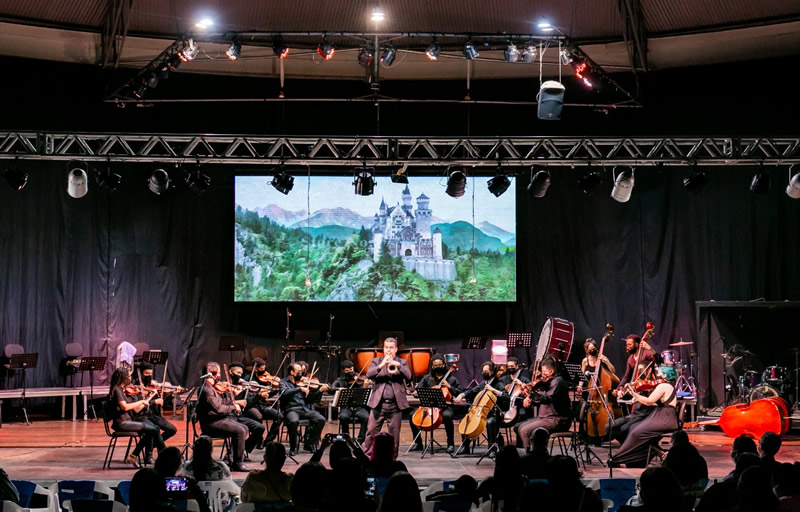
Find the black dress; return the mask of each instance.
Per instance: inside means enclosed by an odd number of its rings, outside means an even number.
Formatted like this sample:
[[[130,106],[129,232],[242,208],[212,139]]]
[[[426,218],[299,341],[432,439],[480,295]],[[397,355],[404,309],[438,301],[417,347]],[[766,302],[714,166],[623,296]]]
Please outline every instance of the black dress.
[[[609,463],[613,465],[624,464],[628,467],[646,467],[648,451],[651,444],[656,441],[664,434],[673,432],[679,428],[676,407],[668,405],[676,397],[676,391],[673,386],[672,392],[666,400],[660,401],[651,411],[646,418],[634,425],[630,430],[625,440],[618,451]]]

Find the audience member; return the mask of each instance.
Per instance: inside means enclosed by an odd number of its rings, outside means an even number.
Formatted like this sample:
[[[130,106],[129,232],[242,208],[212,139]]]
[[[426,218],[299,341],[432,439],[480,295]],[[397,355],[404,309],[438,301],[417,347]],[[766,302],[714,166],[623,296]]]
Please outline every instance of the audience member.
[[[131,480],[130,486],[129,507],[129,512],[178,512],[172,503],[167,494],[164,477],[153,469],[145,468],[137,471]]]
[[[0,467],[0,501],[11,501],[15,503],[19,503],[19,494],[17,489],[9,478],[6,472]]]
[[[159,452],[153,468],[161,477],[161,487],[164,488],[164,478],[174,477],[178,475],[183,465],[184,460],[180,450],[176,447],[167,447]],[[207,497],[199,487],[195,478],[186,475],[188,490],[188,497],[198,502],[201,512],[210,512]]]
[[[490,500],[494,503],[504,502],[504,510],[509,511],[516,510],[524,483],[519,453],[515,447],[509,445],[500,449],[495,458],[495,467],[493,476],[486,479],[478,486],[477,492],[479,497],[484,501]]]
[[[328,498],[324,510],[331,512],[338,512],[344,508],[352,512],[374,512],[377,508],[377,500],[365,497],[366,479],[360,462],[353,457],[338,459],[330,473]]]
[[[268,442],[265,447],[264,456],[265,470],[256,470],[249,473],[242,484],[241,491],[241,499],[243,503],[266,502],[287,502],[291,500],[291,485],[294,475],[281,471],[286,460],[286,449],[282,444],[275,442]]]
[[[544,427],[539,427],[532,432],[531,439],[531,451],[521,457],[521,467],[523,475],[529,479],[542,479],[546,478],[545,471],[546,464],[550,457],[548,447],[550,436],[549,432]]]
[[[519,512],[537,512],[558,510],[560,506],[560,500],[557,499],[548,481],[540,479],[536,479],[532,481],[523,489],[520,500]]]
[[[326,483],[327,470],[320,464],[309,462],[300,467],[292,479],[290,487],[290,491],[293,510],[300,512],[311,512],[320,511],[324,500],[327,494]]]
[[[394,440],[392,435],[386,432],[379,432],[374,438],[369,467],[367,469],[368,474],[378,477],[384,477],[388,478],[397,472],[408,472],[405,464],[394,459]]]
[[[761,459],[761,464],[769,473],[774,483],[777,479],[777,473],[780,469],[780,463],[774,458],[780,449],[782,442],[781,436],[773,432],[766,432],[760,437],[758,445],[758,449]]]
[[[757,454],[753,452],[742,452],[736,458],[736,466],[733,472],[728,477],[708,488],[705,492],[695,508],[695,512],[721,512],[733,509],[737,503],[737,487],[738,481],[741,475],[747,468],[760,465],[760,460]]]
[[[216,460],[212,457],[213,447],[213,441],[209,436],[201,435],[194,441],[192,459],[186,462],[181,471],[181,474],[191,477],[199,481],[208,481],[231,480],[231,474],[229,468],[224,462]]]
[[[577,463],[574,458],[567,456],[553,456],[547,463],[546,470],[548,479],[555,496],[559,496],[559,504],[558,508],[560,512],[603,512],[603,502],[595,491],[584,486],[581,480],[581,474],[578,469]]]
[[[758,450],[755,441],[750,437],[744,434],[742,434],[733,440],[730,457],[735,465],[739,455],[743,453],[751,453],[758,454]],[[732,471],[723,478],[729,479],[734,477],[734,471]]]
[[[691,444],[685,431],[679,430],[672,435],[672,446],[663,462],[663,466],[670,469],[680,484],[684,497],[686,506],[691,510],[703,494],[708,480],[708,468],[707,463],[695,446]]]
[[[734,510],[737,512],[773,512],[777,510],[779,502],[772,488],[772,479],[770,471],[766,468],[762,466],[751,466],[744,470],[739,478],[737,488],[737,503]]]
[[[684,504],[681,486],[675,475],[669,468],[663,466],[648,468],[641,474],[640,481],[639,501],[641,506],[635,506],[623,505],[618,512],[633,512],[637,511],[648,512],[668,512],[691,511],[691,507]]]
[[[796,462],[794,464],[784,463],[778,473],[778,478],[775,488],[775,492],[779,500],[779,509],[783,512],[800,512],[800,463]]]
[[[416,480],[408,472],[398,472],[393,475],[389,479],[380,507],[378,509],[379,512],[422,512],[422,504],[418,486]]]
[[[440,506],[440,510],[445,511],[453,507],[446,506],[451,504],[461,509],[466,508],[468,511],[471,505],[478,506],[477,482],[471,475],[462,475],[453,483],[453,489],[440,491],[431,494],[426,497],[426,501],[435,501],[447,503],[447,505]]]

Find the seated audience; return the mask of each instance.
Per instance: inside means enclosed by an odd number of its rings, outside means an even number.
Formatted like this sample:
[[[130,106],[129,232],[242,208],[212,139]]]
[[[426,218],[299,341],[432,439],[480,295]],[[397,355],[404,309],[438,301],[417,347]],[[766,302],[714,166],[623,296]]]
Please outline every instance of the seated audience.
[[[213,441],[209,436],[201,435],[195,441],[192,454],[192,459],[186,462],[181,471],[181,474],[191,477],[199,481],[208,481],[231,480],[231,474],[229,468],[224,462],[216,460],[212,457],[213,447]]]
[[[731,449],[731,459],[735,465],[739,455],[743,453],[751,453],[758,454],[758,450],[755,441],[750,437],[744,434],[742,434],[733,441]],[[729,473],[723,478],[727,479],[734,478],[734,470]]]
[[[531,436],[531,450],[520,458],[523,475],[529,479],[542,479],[546,478],[545,471],[546,464],[550,457],[548,447],[550,436],[549,432],[543,427],[536,428]]]
[[[178,476],[183,464],[183,457],[180,451],[177,447],[167,447],[159,452],[153,468],[162,478],[162,488],[164,478],[173,477]],[[201,512],[210,512],[208,501],[206,496],[197,484],[197,480],[187,475],[188,498],[193,499],[198,502]]]
[[[405,464],[394,459],[394,440],[392,435],[387,432],[379,432],[374,438],[372,451],[370,459],[370,464],[367,468],[367,473],[373,476],[389,478],[396,472],[408,472]]]
[[[664,466],[647,468],[640,477],[639,506],[624,505],[619,508],[619,512],[670,512],[691,511],[691,507],[685,506],[680,483],[671,470]]]
[[[495,466],[493,476],[486,479],[478,486],[477,492],[479,497],[484,501],[491,500],[493,504],[503,502],[506,510],[516,510],[524,483],[519,453],[515,447],[509,445],[500,449],[495,458]]]
[[[773,432],[766,432],[760,437],[758,445],[758,451],[761,458],[761,465],[766,468],[774,483],[780,468],[780,463],[776,461],[775,457],[780,449],[782,442],[781,436]]]
[[[327,493],[326,485],[327,471],[321,464],[309,462],[303,465],[298,469],[291,482],[290,489],[292,506],[295,511],[311,512],[320,511]]]
[[[739,478],[737,489],[737,503],[734,509],[737,512],[773,512],[777,510],[779,502],[777,497],[773,491],[771,474],[768,469],[761,466],[752,466],[744,470]]]
[[[736,459],[736,467],[730,476],[715,484],[707,489],[695,507],[695,512],[721,512],[733,509],[737,503],[736,495],[738,482],[741,475],[747,468],[760,465],[760,459],[756,453],[744,452],[738,455]]]
[[[0,467],[0,501],[11,501],[15,503],[19,503],[19,494],[17,489],[9,478],[6,472]]]
[[[266,502],[286,502],[291,500],[291,486],[294,475],[281,471],[286,460],[286,449],[282,444],[275,442],[266,443],[264,455],[265,470],[259,470],[251,471],[243,482],[241,489],[241,499],[243,503]]]
[[[461,475],[453,484],[452,489],[439,491],[431,494],[426,497],[426,501],[435,501],[448,504],[446,505],[441,505],[439,510],[446,511],[453,508],[469,510],[471,506],[478,506],[477,481],[471,475]],[[455,507],[448,506],[453,504]]]
[[[129,512],[177,512],[177,510],[168,496],[165,485],[164,477],[153,469],[145,468],[137,471],[131,480],[129,494]]]
[[[377,500],[364,496],[367,482],[360,462],[353,457],[338,459],[329,474],[329,494],[323,509],[330,512],[338,512],[345,508],[351,512],[375,512],[378,505]]]
[[[397,472],[390,477],[380,506],[378,512],[422,512],[422,504],[418,486],[416,480],[408,472]]]
[[[574,458],[567,456],[554,456],[547,462],[546,471],[548,480],[555,496],[559,496],[559,503],[558,508],[559,512],[603,512],[604,507],[601,499],[595,491],[583,485],[577,463]]]
[[[664,460],[663,466],[670,469],[679,482],[684,495],[685,503],[689,509],[693,509],[697,501],[702,495],[708,480],[708,470],[707,463],[695,446],[691,444],[685,431],[679,430],[672,435],[672,446]]]
[[[783,512],[800,512],[800,463],[796,462],[794,464],[784,463],[778,473],[778,478],[775,488],[775,493],[779,500],[779,510]]]

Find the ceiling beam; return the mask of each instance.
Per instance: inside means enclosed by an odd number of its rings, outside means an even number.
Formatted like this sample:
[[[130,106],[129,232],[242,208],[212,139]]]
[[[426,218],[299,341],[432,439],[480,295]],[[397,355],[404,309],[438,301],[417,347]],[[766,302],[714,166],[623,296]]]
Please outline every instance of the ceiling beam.
[[[130,15],[133,5],[133,0],[109,0],[107,4],[107,11],[103,23],[101,33],[101,65],[105,68],[111,67],[116,68],[119,66],[120,58],[125,42],[130,24]]]

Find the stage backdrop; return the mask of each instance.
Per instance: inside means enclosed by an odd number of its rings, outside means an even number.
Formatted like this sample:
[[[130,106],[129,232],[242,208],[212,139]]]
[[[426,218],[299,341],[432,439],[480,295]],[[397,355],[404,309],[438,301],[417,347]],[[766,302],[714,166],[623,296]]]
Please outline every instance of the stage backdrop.
[[[347,346],[367,346],[375,342],[379,330],[403,330],[408,346],[433,346],[449,352],[458,349],[463,336],[480,334],[500,338],[509,330],[539,333],[548,315],[574,321],[577,339],[602,336],[606,322],[615,323],[619,335],[642,332],[648,319],[656,323],[655,347],[660,350],[681,339],[695,341],[695,300],[798,300],[800,293],[800,239],[797,226],[800,205],[783,194],[786,169],[770,169],[773,186],[767,195],[753,195],[747,190],[754,168],[708,168],[709,184],[699,195],[688,194],[679,184],[687,169],[637,168],[632,199],[623,205],[610,199],[610,169],[604,171],[604,183],[593,196],[582,195],[576,183],[584,169],[553,169],[553,182],[545,198],[535,199],[526,195],[527,174],[517,179],[517,301],[511,302],[401,303],[234,303],[234,171],[229,168],[204,167],[213,180],[209,192],[195,197],[175,174],[171,190],[157,197],[145,185],[154,165],[121,166],[117,170],[124,176],[121,188],[109,196],[92,182],[87,197],[75,200],[66,194],[67,167],[59,162],[19,163],[31,175],[28,186],[19,193],[0,182],[0,344],[21,343],[28,352],[40,352],[39,368],[29,372],[29,386],[60,385],[57,366],[69,341],[83,344],[85,354],[113,356],[121,341],[144,342],[170,352],[170,381],[193,385],[205,360],[243,356],[218,352],[220,335],[242,334],[250,345],[266,346],[272,369],[278,366],[285,337],[287,304],[292,309],[291,329],[318,329],[324,342],[332,325],[332,343]],[[617,338],[608,345],[609,357],[620,367],[624,362],[623,343]],[[289,196],[301,211],[307,205],[299,179]],[[468,383],[473,371],[469,366],[458,377]],[[476,178],[476,186],[485,187],[485,178]],[[487,196],[485,203],[503,200]],[[408,187],[416,191],[413,176]]]

